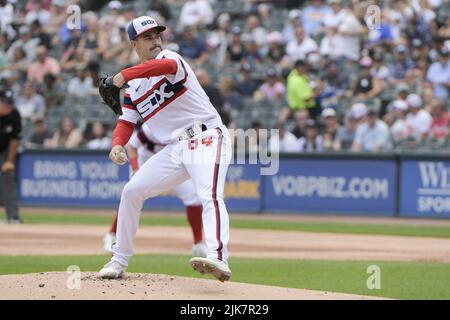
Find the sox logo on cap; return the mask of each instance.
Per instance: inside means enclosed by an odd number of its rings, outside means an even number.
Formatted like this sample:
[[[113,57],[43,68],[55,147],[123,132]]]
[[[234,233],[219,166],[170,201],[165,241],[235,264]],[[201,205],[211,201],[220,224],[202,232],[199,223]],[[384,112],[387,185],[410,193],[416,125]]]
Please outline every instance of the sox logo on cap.
[[[135,40],[137,36],[138,36],[144,32],[149,30],[155,28],[160,32],[164,31],[167,28],[164,26],[159,26],[156,21],[152,18],[148,16],[142,16],[135,19],[131,22],[129,24],[127,28],[127,32],[128,34],[129,40]]]

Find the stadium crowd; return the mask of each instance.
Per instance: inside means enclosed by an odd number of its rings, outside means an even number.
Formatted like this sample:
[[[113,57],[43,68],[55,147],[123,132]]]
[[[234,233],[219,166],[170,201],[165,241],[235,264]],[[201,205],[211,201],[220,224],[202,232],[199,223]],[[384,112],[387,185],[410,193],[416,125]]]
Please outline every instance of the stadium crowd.
[[[450,146],[450,117],[449,113],[450,77],[450,3],[445,0],[387,0],[383,1],[321,0],[306,1],[202,0],[103,1],[63,0],[0,0],[0,79],[2,88],[10,88],[14,93],[15,106],[21,115],[24,132],[23,147],[66,148],[108,148],[114,118],[90,115],[89,111],[105,108],[98,100],[97,87],[102,72],[118,72],[121,68],[139,63],[127,39],[126,26],[134,17],[146,14],[154,17],[168,28],[163,37],[166,47],[179,52],[195,68],[197,77],[214,105],[231,128],[280,129],[265,144],[271,149],[279,147],[281,152],[364,151],[378,152],[402,149],[423,149],[442,150]],[[75,117],[72,110],[87,103],[89,109]],[[72,5],[80,7],[81,23],[77,26]],[[252,143],[262,143],[257,139]]]

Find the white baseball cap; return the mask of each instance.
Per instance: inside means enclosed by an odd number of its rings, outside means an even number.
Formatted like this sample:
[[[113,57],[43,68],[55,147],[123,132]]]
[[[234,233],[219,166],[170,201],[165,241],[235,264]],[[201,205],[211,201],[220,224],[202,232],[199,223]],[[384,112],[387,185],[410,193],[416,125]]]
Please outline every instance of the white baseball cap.
[[[353,116],[355,119],[359,119],[367,115],[368,109],[367,111],[367,106],[363,103],[357,103],[351,106],[351,112]]]
[[[160,32],[162,32],[167,29],[166,28],[165,26],[159,26],[156,21],[152,18],[148,16],[142,16],[135,19],[131,22],[129,24],[127,28],[128,36],[130,40],[132,40],[136,39],[136,37],[145,32],[152,29],[156,29]]]
[[[336,115],[336,111],[334,109],[330,108],[327,108],[322,111],[321,116],[324,118],[331,117],[335,117]]]
[[[392,108],[398,110],[404,111],[408,109],[408,105],[405,101],[398,99],[392,102]]]
[[[288,16],[289,20],[292,20],[296,18],[300,18],[301,14],[301,11],[297,9],[293,9],[289,11]]]
[[[420,96],[416,94],[412,93],[414,94],[409,94],[406,99],[408,104],[411,108],[421,108],[422,106],[422,100]]]
[[[109,9],[114,10],[114,9],[119,10],[122,8],[122,3],[120,1],[114,0],[110,2],[109,1],[108,7]]]

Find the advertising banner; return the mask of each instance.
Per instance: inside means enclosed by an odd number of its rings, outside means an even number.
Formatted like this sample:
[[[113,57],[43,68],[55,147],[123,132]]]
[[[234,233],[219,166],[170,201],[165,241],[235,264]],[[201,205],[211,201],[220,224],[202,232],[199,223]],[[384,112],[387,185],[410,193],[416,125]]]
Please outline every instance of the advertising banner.
[[[378,160],[326,159],[281,159],[278,174],[266,177],[265,184],[264,211],[314,212],[324,212],[352,214],[394,215],[396,196],[396,164],[394,160]]]
[[[400,216],[431,217],[450,217],[450,161],[416,160],[403,160],[401,168],[400,191]]]

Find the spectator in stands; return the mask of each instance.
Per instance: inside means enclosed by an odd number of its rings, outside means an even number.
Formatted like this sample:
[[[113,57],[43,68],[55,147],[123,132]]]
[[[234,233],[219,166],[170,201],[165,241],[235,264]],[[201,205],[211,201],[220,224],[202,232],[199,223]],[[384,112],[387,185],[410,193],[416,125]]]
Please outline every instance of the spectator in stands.
[[[17,47],[15,50],[13,58],[14,59],[9,61],[10,67],[11,73],[12,71],[12,75],[11,77],[15,80],[21,82],[19,83],[23,83],[26,81],[27,77],[27,72],[29,68],[30,65],[28,61],[26,52],[25,52],[23,47]]]
[[[183,6],[179,18],[179,27],[182,29],[187,26],[192,27],[196,27],[201,29],[208,25],[212,24],[214,17],[214,13],[208,1],[206,0],[188,0]]]
[[[64,71],[74,71],[77,67],[81,66],[85,66],[84,55],[83,49],[78,47],[81,40],[81,34],[79,30],[75,29],[72,32],[72,37],[68,42],[60,59],[61,63],[61,69]]]
[[[325,21],[332,12],[331,8],[328,6],[323,4],[323,0],[313,0],[311,4],[306,6],[302,13],[302,23],[306,34],[310,36],[319,33],[322,25],[323,21]]]
[[[16,106],[21,115],[22,120],[30,120],[34,116],[45,116],[46,107],[44,98],[40,95],[36,93],[36,89],[33,83],[27,82],[24,86],[21,95],[17,99]]]
[[[360,124],[357,128],[355,134],[354,142],[352,148],[353,151],[367,151],[374,152],[385,151],[389,150],[391,146],[390,141],[389,128],[382,120],[378,119],[378,112],[374,109],[369,109],[368,112],[367,122]]]
[[[32,118],[33,126],[33,131],[26,145],[29,148],[37,148],[48,147],[52,138],[53,134],[49,131],[46,125],[44,117],[40,116],[36,116]]]
[[[220,93],[222,94],[223,100],[223,111],[233,114],[233,119],[235,115],[236,116],[238,111],[244,107],[242,97],[240,93],[235,89],[235,85],[233,79],[230,77],[226,77],[221,79],[219,86]]]
[[[408,105],[405,101],[401,100],[395,100],[391,105],[393,116],[393,122],[390,128],[390,132],[394,143],[398,144],[405,141],[409,138],[411,134],[411,130],[406,119],[406,114],[408,110]]]
[[[245,50],[242,58],[242,62],[250,65],[253,67],[258,64],[262,63],[262,58],[259,52],[259,47],[256,41],[252,36],[247,34],[243,36],[243,38],[245,46]]]
[[[308,67],[307,63],[302,60],[297,60],[294,68],[289,74],[287,80],[286,92],[287,98],[288,106],[290,110],[297,110],[301,109],[308,110],[309,114],[311,118],[315,118],[316,114],[316,106],[314,92],[309,79],[308,74]],[[289,110],[282,112],[285,113],[284,119],[288,119],[287,118],[290,112]]]
[[[43,27],[46,33],[50,35],[56,35],[60,29],[63,24],[65,24],[66,20],[65,5],[65,0],[53,0],[50,9],[49,8],[50,13],[50,17],[45,26]]]
[[[13,61],[14,59],[16,48],[21,47],[26,54],[27,59],[29,63],[33,62],[36,56],[36,51],[38,47],[39,43],[39,39],[35,38],[32,38],[31,31],[28,26],[21,26],[19,29],[19,39],[13,42],[8,49],[7,56],[9,61]]]
[[[323,139],[321,135],[319,135],[319,131],[317,123],[314,119],[308,119],[306,123],[306,131],[304,137],[299,138],[298,143],[300,152],[319,152],[323,151]]]
[[[82,97],[88,95],[94,95],[98,94],[98,90],[93,84],[93,80],[89,73],[87,69],[80,66],[77,69],[77,76],[70,80],[67,89],[67,93],[73,96]]]
[[[266,74],[266,78],[259,90],[264,98],[270,101],[279,101],[285,97],[285,88],[284,84],[280,81],[278,77],[277,70],[273,68],[268,68]]]
[[[338,62],[332,61],[325,66],[326,71],[324,76],[323,80],[326,86],[336,89],[336,94],[338,97],[346,95],[348,90],[350,89],[350,83],[349,76],[340,70]]]
[[[86,24],[86,32],[82,36],[77,50],[81,50],[83,55],[83,61],[86,63],[92,60],[100,60],[103,55],[103,49],[99,44],[99,27],[98,18],[97,14],[92,12],[88,12],[84,15],[84,19]]]
[[[289,19],[287,23],[284,27],[282,31],[283,41],[286,44],[295,39],[295,29],[302,26],[301,19],[301,11],[297,9],[293,9],[289,11],[288,15],[288,19]]]
[[[443,47],[440,52],[439,57],[439,61],[435,62],[431,64],[426,75],[426,79],[433,84],[434,92],[434,96],[438,99],[444,100],[450,98],[450,65],[449,52],[447,48]]]
[[[313,53],[318,51],[318,47],[315,41],[305,35],[304,29],[301,27],[297,27],[295,30],[295,38],[288,43],[286,48],[286,52],[290,60],[294,62],[298,60],[305,60],[308,54]]]
[[[351,112],[347,112],[345,116],[344,122],[344,126],[338,126],[336,134],[335,139],[333,143],[333,151],[350,151],[353,143],[357,125],[357,121]]]
[[[327,108],[322,111],[321,115],[323,120],[324,128],[322,134],[323,139],[322,142],[324,150],[330,151],[333,150],[333,146],[339,126],[336,116],[336,111],[331,108]]]
[[[274,153],[281,152],[288,152],[292,153],[295,152],[299,152],[299,143],[297,137],[292,133],[287,130],[284,124],[277,123],[275,127],[278,131],[278,134],[271,135],[269,142],[269,148],[270,152]]]
[[[1,0],[0,3],[0,30],[6,34],[10,32],[12,28],[11,25],[13,23],[15,14],[14,13],[14,8],[11,2],[5,0]]]
[[[86,145],[88,149],[109,149],[111,145],[111,139],[107,136],[106,131],[104,124],[98,121],[97,121],[92,124],[92,138],[88,140],[87,145]]]
[[[230,15],[227,13],[222,13],[217,17],[216,22],[217,28],[209,33],[207,37],[207,45],[209,49],[210,54],[214,53],[213,61],[215,61],[217,66],[220,67],[224,66],[227,57],[227,53],[228,43],[230,36]]]
[[[31,25],[31,30],[32,38],[36,38],[39,39],[39,45],[43,45],[44,46],[49,50],[51,47],[51,39],[49,35],[45,32],[43,30],[42,26],[38,20],[35,20]]]
[[[389,68],[384,64],[384,60],[382,55],[380,54],[374,54],[372,58],[373,65],[371,69],[371,74],[373,78],[375,78],[379,79],[383,81],[388,81],[391,76],[390,73]]]
[[[80,147],[83,139],[83,136],[80,129],[74,126],[72,118],[67,116],[62,118],[59,130],[56,132],[54,134],[51,141],[49,143],[49,147],[56,148],[76,148]]]
[[[109,42],[110,40],[109,34],[105,34],[105,36],[102,36],[102,42],[101,46],[103,47],[102,52],[102,58],[109,61],[113,60],[121,64],[121,65],[125,65],[132,64],[131,57],[132,59],[133,52],[132,48],[129,43],[127,34],[125,26],[119,27],[119,31],[117,43],[114,44]]]
[[[59,106],[63,103],[65,96],[65,91],[60,82],[60,79],[53,75],[54,74],[49,73],[44,76],[44,82],[42,88],[42,94],[45,100],[45,103],[48,108]]]
[[[210,79],[208,73],[205,69],[198,69],[194,72],[200,84],[205,92],[209,98],[211,102],[218,112],[219,112],[223,111],[224,99],[220,91],[215,85],[211,84]]]
[[[395,62],[391,66],[390,72],[394,80],[398,82],[406,78],[407,72],[415,68],[415,65],[412,59],[409,57],[407,48],[404,45],[400,44],[395,47]]]
[[[282,34],[277,31],[273,31],[267,35],[268,50],[267,57],[269,63],[275,63],[273,64],[279,63],[282,61],[286,53],[285,52],[284,46],[282,40]]]
[[[241,30],[238,26],[234,26],[231,30],[231,34],[232,34],[230,43],[228,44],[227,51],[228,59],[232,62],[241,62],[244,56],[245,52],[245,46],[241,38]]]
[[[200,66],[205,63],[208,59],[208,55],[205,41],[200,37],[196,35],[196,31],[191,27],[185,27],[183,32],[183,36],[179,44],[179,52],[183,57],[191,60],[195,65]]]
[[[423,87],[423,91],[422,93],[423,99],[423,103],[424,107],[427,111],[431,113],[433,109],[437,102],[437,100],[434,95],[434,91],[432,86],[427,83],[425,83]]]
[[[328,56],[332,59],[336,60],[336,59],[340,58],[340,52],[336,48],[337,44],[338,46],[339,37],[337,34],[338,21],[328,19],[324,21],[324,25],[325,35],[320,42],[320,47],[319,51],[322,56]]]
[[[260,121],[256,120],[253,120],[251,124],[251,129],[250,133],[247,138],[247,148],[248,152],[253,153],[258,152],[258,150],[265,150],[268,146],[267,141],[265,142],[260,139],[261,137],[260,130],[262,129],[262,125]]]
[[[382,92],[383,86],[381,79],[372,76],[371,72],[372,62],[370,57],[363,57],[360,62],[360,75],[355,84],[353,88],[353,93],[357,98],[358,100],[363,101],[376,97]]]
[[[407,101],[409,108],[409,112],[406,118],[407,123],[411,130],[411,135],[417,143],[421,143],[427,139],[431,126],[432,122],[432,118],[429,112],[423,109],[423,103],[421,97],[414,93],[407,96]]]
[[[37,55],[37,60],[33,63],[31,65],[28,71],[28,80],[35,82],[40,84],[43,83],[44,77],[46,74],[50,73],[56,76],[60,74],[60,65],[56,59],[47,55],[47,50],[45,46],[39,46],[36,51]]]
[[[433,107],[432,116],[432,121],[430,133],[430,138],[440,141],[445,141],[448,139],[450,131],[450,115],[446,108],[446,100],[439,100],[437,104]]]
[[[37,20],[42,25],[46,25],[47,23],[50,19],[50,13],[48,10],[48,5],[47,8],[43,6],[42,1],[43,0],[34,0],[33,3],[32,9],[28,11],[28,12],[25,17],[25,22],[28,26],[29,25],[35,21]]]
[[[12,90],[1,90],[0,93],[0,178],[1,188],[0,197],[5,207],[8,220],[8,223],[14,224],[23,223],[19,214],[17,194],[17,185],[15,175],[15,163],[21,137],[21,132],[22,128],[20,115],[18,111],[14,109],[14,100]]]
[[[108,11],[105,17],[108,18],[112,19],[116,25],[116,26],[120,26],[130,22],[126,20],[122,14],[123,6],[121,2],[116,0],[114,0],[109,2],[107,7]]]
[[[309,118],[309,114],[307,110],[298,110],[294,112],[294,117],[296,125],[295,126],[292,131],[293,134],[298,138],[304,137],[306,134],[306,129],[307,121]]]
[[[245,63],[243,64],[242,64],[240,69],[239,78],[237,79],[236,86],[238,92],[242,95],[247,97],[251,97],[257,89],[258,85],[256,81],[252,78],[252,73],[251,75],[252,68],[249,64]]]
[[[263,54],[267,53],[266,52],[266,41],[267,33],[265,29],[260,25],[260,21],[257,15],[250,15],[247,19],[247,33],[250,37],[257,45],[258,47],[262,49]]]
[[[170,8],[170,6],[162,0],[154,0],[150,2],[149,9],[151,11],[156,12],[162,17],[163,17],[166,22],[169,22],[172,18],[172,14]]]
[[[337,51],[339,56],[347,59],[351,61],[360,61],[360,38],[363,32],[363,28],[360,22],[356,16],[353,10],[352,5],[349,6],[351,7],[345,10],[339,20],[338,27],[337,26],[338,41],[335,42]]]

